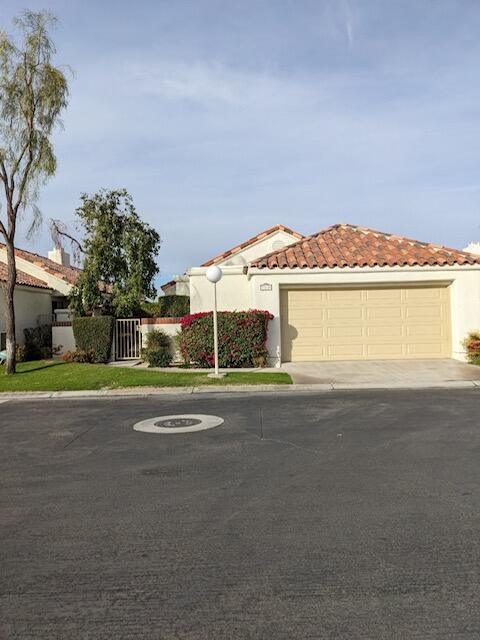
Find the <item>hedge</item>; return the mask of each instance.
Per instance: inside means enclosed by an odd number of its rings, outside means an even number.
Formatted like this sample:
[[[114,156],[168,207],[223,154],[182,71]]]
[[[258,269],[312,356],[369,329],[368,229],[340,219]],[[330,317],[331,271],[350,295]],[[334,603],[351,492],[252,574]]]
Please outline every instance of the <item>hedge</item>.
[[[93,351],[95,354],[95,362],[106,363],[110,357],[115,319],[111,316],[94,316],[92,317],[75,317],[73,320],[73,330],[77,349],[84,352]]]
[[[267,343],[268,321],[274,318],[268,311],[253,310],[249,311],[218,312],[219,359],[219,367],[238,367],[265,366],[267,359]],[[213,324],[212,311],[184,316],[181,322],[181,330],[178,340],[179,348],[186,365],[194,365],[200,367],[212,367],[214,362]]]
[[[142,304],[142,312],[148,317],[182,317],[189,313],[190,309],[190,296],[174,295],[161,296],[156,302],[146,302]]]

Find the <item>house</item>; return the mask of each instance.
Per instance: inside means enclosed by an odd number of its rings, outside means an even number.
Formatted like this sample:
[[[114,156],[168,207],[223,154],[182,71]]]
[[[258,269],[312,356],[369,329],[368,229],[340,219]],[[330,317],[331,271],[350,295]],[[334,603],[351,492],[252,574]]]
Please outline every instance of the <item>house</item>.
[[[275,365],[291,361],[353,360],[433,358],[464,358],[463,340],[469,331],[480,328],[480,258],[477,245],[470,245],[470,251],[461,251],[349,224],[337,224],[307,237],[279,225],[196,267],[189,268],[180,283],[190,291],[192,313],[211,310],[213,302],[212,286],[204,275],[212,263],[222,268],[223,276],[217,287],[218,309],[225,310],[256,308],[270,311],[275,316],[270,324],[268,346],[270,364]],[[170,291],[176,284],[170,283]]]
[[[81,270],[70,265],[69,255],[61,249],[55,249],[49,252],[48,258],[22,249],[16,249],[17,283],[14,296],[14,300],[16,316],[16,339],[19,344],[24,344],[24,329],[47,323],[51,323],[55,312],[60,316],[63,309],[67,313],[68,302],[67,297]],[[0,346],[3,350],[5,344],[5,297],[2,289],[0,293]],[[5,282],[7,277],[7,258],[5,245],[0,243],[0,280]]]

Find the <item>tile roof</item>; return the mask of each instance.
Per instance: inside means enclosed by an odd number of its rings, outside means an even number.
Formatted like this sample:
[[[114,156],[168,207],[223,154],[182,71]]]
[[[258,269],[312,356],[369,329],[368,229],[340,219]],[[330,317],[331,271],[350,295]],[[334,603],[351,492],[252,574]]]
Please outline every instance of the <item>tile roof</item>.
[[[349,224],[336,224],[281,250],[272,252],[252,262],[251,267],[273,269],[298,268],[303,269],[314,268],[394,266],[432,266],[480,264],[480,256],[438,245],[421,242],[403,237]]]
[[[258,241],[263,239],[276,231],[283,231],[290,234],[301,240],[304,236],[282,225],[278,224],[256,235],[242,243],[202,264],[201,267],[207,267],[222,261],[228,257],[239,252]]]
[[[164,292],[176,284],[176,280],[172,280],[168,282],[161,285],[161,288]]]
[[[50,289],[49,285],[45,282],[30,275],[23,272],[17,268],[17,275],[16,282],[18,285],[22,285],[46,289]],[[7,266],[4,262],[0,262],[0,281],[7,281]]]
[[[76,267],[62,265],[55,262],[46,257],[24,250],[16,248],[15,250],[16,256],[30,262],[51,275],[73,285],[75,284],[82,270]],[[0,242],[0,249],[5,249],[5,245]]]

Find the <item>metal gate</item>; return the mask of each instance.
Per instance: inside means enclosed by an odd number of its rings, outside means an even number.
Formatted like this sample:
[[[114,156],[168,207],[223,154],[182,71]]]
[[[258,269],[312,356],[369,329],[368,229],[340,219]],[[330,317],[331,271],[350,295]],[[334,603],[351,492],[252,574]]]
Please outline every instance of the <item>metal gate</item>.
[[[142,345],[141,323],[139,319],[117,319],[116,322],[114,340],[114,348],[115,360],[136,359],[140,358]]]

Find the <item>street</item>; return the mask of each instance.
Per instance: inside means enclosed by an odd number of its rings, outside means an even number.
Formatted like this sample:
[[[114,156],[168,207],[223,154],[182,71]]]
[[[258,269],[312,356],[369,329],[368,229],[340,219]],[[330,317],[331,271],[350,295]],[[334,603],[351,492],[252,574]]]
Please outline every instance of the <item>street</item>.
[[[0,637],[7,640],[246,639],[455,639],[480,637],[480,389],[452,390],[335,392],[319,394],[244,394],[115,399],[12,401],[0,405],[1,507]],[[133,423],[152,417],[179,413],[211,414],[225,419],[222,427],[190,434],[152,434],[133,431]]]

